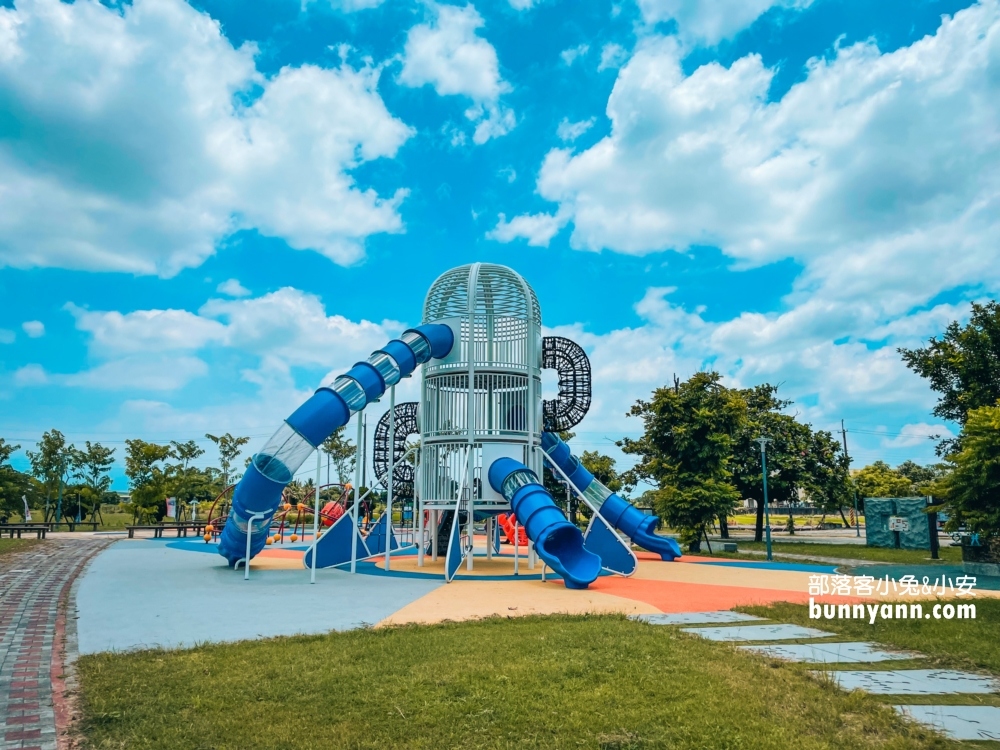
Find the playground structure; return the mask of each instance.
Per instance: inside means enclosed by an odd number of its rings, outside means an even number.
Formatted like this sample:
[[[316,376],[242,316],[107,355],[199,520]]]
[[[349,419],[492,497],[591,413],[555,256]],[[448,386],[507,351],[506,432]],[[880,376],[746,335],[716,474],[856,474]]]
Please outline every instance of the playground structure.
[[[232,566],[245,565],[272,539],[272,523],[282,508],[282,490],[326,438],[389,391],[390,405],[375,431],[374,463],[378,486],[386,487],[386,509],[364,537],[358,523],[360,469],[357,465],[351,509],[334,520],[320,510],[317,488],[311,542],[303,560],[309,569],[348,565],[353,573],[359,560],[381,556],[389,569],[392,552],[401,549],[392,521],[394,500],[413,498],[417,566],[444,555],[444,580],[451,581],[462,566],[473,570],[477,521],[486,527],[485,558],[492,558],[499,548],[498,516],[504,515],[508,540],[527,539],[530,564],[537,557],[571,588],[587,588],[603,571],[628,576],[638,567],[632,542],[671,561],[681,555],[675,540],[654,534],[659,519],[643,513],[596,480],[556,434],[577,425],[588,412],[591,396],[590,366],[583,349],[567,338],[541,336],[541,310],[535,293],[523,278],[505,266],[477,263],[449,270],[434,282],[425,300],[422,325],[410,329],[318,391],[291,415],[253,459],[233,493],[231,510],[219,538],[219,551]],[[539,480],[545,465],[592,510],[586,533],[572,524]],[[423,364],[420,403],[395,404],[395,385]],[[542,401],[541,369],[556,369],[560,389],[556,399]],[[407,437],[419,435],[419,447],[408,447]],[[321,518],[333,522],[321,532]]]

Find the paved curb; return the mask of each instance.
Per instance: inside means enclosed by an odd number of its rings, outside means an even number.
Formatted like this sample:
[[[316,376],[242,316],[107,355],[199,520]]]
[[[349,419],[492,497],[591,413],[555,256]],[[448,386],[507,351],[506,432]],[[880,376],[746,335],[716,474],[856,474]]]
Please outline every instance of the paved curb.
[[[0,566],[0,596],[4,600],[0,610],[0,747],[4,750],[55,750],[69,745],[59,745],[59,728],[67,726],[63,661],[66,625],[66,605],[72,583],[90,560],[109,545],[106,541],[79,540],[48,543],[5,558]]]

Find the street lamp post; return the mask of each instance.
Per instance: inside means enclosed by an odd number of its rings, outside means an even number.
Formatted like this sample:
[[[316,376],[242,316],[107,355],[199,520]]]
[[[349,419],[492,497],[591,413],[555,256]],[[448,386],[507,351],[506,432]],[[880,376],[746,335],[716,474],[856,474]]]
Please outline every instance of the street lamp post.
[[[763,497],[764,502],[765,522],[767,560],[772,562],[772,552],[771,533],[769,515],[767,484],[766,446],[772,439],[760,436],[756,441],[760,444],[762,461]]]

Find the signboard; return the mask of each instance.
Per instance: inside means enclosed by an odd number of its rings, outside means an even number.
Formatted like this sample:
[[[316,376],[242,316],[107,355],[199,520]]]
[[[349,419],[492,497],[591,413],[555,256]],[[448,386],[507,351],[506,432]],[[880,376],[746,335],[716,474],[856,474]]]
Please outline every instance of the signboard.
[[[907,517],[895,516],[890,516],[889,521],[889,531],[905,532],[909,531],[909,523]]]
[[[166,500],[166,516],[170,518],[176,518],[176,500],[172,497],[168,497]]]

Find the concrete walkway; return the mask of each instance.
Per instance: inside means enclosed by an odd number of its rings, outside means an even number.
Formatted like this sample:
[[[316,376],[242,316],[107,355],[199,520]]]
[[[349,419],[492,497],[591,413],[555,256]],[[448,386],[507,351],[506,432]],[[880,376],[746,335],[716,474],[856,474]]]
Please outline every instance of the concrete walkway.
[[[63,729],[63,717],[58,716],[62,701],[61,683],[63,677],[62,640],[59,636],[66,626],[63,605],[73,581],[89,560],[109,543],[105,540],[82,536],[75,539],[51,540],[23,552],[7,554],[0,558],[0,750],[35,748],[53,750],[57,747],[57,725]]]

